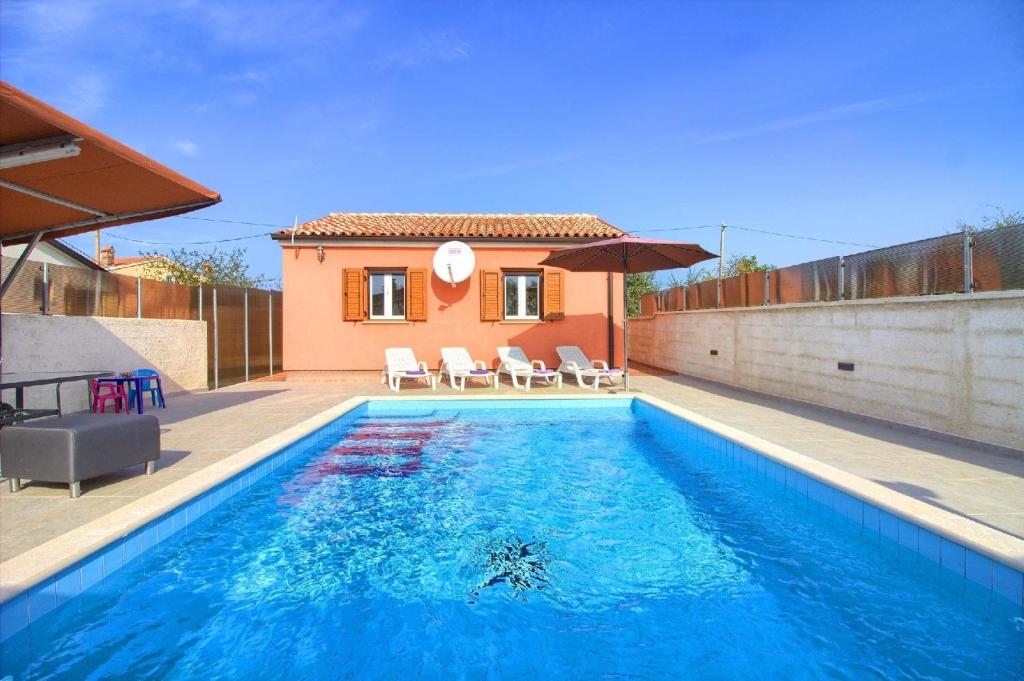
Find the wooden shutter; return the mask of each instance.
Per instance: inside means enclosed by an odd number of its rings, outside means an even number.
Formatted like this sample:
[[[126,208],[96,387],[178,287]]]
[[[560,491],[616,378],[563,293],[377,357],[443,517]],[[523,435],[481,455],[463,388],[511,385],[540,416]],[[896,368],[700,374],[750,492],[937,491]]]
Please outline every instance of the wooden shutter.
[[[407,297],[406,304],[406,320],[411,321],[427,321],[427,291],[428,273],[426,269],[409,269],[407,273],[406,292]]]
[[[498,321],[502,320],[503,304],[503,288],[502,273],[498,271],[481,271],[481,321]]]
[[[560,270],[545,270],[543,278],[543,288],[544,320],[560,320],[565,318],[564,299],[564,272]]]
[[[348,321],[360,321],[366,318],[366,287],[364,270],[360,268],[344,268],[343,273],[343,320]]]

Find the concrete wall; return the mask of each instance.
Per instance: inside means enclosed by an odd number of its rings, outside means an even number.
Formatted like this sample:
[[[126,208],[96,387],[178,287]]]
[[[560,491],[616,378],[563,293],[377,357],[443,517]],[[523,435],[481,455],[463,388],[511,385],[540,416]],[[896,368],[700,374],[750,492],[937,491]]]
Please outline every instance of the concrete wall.
[[[153,368],[160,372],[165,394],[186,390],[207,389],[207,325],[200,321],[73,316],[48,316],[28,314],[2,314],[0,318],[0,340],[2,344],[2,372],[104,370],[119,372],[139,368]],[[87,409],[87,389],[84,383],[73,383],[62,387],[62,401],[65,411]],[[26,388],[26,407],[45,408],[55,404],[54,387]],[[14,390],[3,391],[3,401],[14,404]]]
[[[905,298],[666,313],[630,321],[630,358],[650,365],[782,397],[790,398],[1024,450],[1024,291],[1005,292]],[[837,370],[838,362],[853,362],[854,372]]]

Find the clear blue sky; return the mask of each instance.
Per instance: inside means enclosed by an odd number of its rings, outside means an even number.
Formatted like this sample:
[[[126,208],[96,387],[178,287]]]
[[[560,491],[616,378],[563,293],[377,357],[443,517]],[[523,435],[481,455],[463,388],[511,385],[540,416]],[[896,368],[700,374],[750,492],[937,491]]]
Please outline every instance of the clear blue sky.
[[[629,231],[719,222],[881,246],[943,233],[960,220],[977,221],[996,206],[1024,210],[1024,2],[587,3],[350,3],[310,1],[36,2],[2,2],[2,77],[222,193],[225,202],[197,216],[287,225],[335,211],[505,212],[592,212]],[[863,249],[735,231],[729,234],[727,252],[751,253],[779,266]],[[161,241],[221,238],[258,233],[262,228],[174,219],[110,230],[123,236]],[[277,277],[280,269],[280,249],[264,238],[244,242],[255,270]],[[659,235],[693,241],[717,251],[717,232],[706,228]],[[121,255],[151,248],[111,238]],[[71,241],[91,253],[88,236]]]

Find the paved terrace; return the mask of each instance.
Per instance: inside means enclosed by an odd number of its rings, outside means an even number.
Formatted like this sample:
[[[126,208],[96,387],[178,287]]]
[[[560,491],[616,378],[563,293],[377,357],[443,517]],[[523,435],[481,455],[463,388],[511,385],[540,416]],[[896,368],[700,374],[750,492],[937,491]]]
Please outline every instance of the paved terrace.
[[[1024,537],[1024,456],[958,442],[853,416],[679,376],[640,375],[633,378],[632,387],[823,462],[1018,537]],[[69,499],[65,486],[31,482],[13,496],[4,481],[0,495],[0,563],[72,529],[85,524],[271,436],[353,396],[391,394],[377,382],[359,381],[343,382],[260,381],[210,392],[172,396],[166,410],[152,410],[161,420],[164,448],[155,476],[141,476],[141,467],[82,483],[83,497]],[[566,383],[564,395],[581,394],[581,390]],[[503,396],[523,396],[522,392],[503,387]],[[556,388],[543,386],[533,392],[552,395]],[[467,389],[468,394],[494,391],[483,387]],[[402,395],[416,395],[416,388],[403,388]],[[440,396],[451,391],[444,385],[437,390]]]

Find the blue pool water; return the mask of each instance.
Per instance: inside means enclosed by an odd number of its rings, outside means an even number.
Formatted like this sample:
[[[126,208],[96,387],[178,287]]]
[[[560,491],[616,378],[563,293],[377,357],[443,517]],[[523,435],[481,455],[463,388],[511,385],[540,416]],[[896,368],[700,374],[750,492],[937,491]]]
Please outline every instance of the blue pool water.
[[[790,679],[947,678],[1009,679],[1024,676],[1024,628],[1019,607],[834,514],[697,443],[664,434],[625,407],[592,409],[471,409],[404,408],[402,414],[363,416],[338,437],[286,465],[3,644],[0,678],[185,679],[630,678]]]

